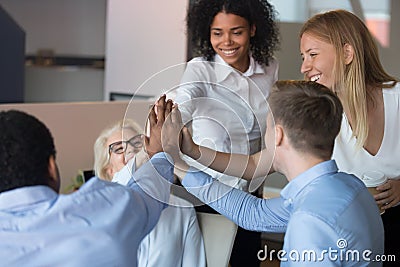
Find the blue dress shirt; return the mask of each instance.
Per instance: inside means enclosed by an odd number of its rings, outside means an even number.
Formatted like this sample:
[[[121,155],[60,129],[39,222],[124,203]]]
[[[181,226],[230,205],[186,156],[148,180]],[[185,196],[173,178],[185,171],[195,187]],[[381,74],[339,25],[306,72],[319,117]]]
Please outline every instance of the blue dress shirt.
[[[278,256],[276,251],[272,252],[265,248],[257,255],[262,259],[271,258],[273,252],[281,260],[281,266],[381,266],[381,262],[375,261],[383,252],[384,237],[382,221],[375,201],[361,181],[353,175],[338,172],[335,161],[331,160],[320,163],[290,181],[281,192],[281,197],[273,199],[261,199],[239,190],[227,186],[214,180],[205,173],[192,169],[187,173],[182,183],[190,192],[222,214],[244,228],[255,231],[278,232],[286,232],[283,249]]]
[[[137,250],[140,242],[143,238],[156,224],[161,212],[167,205],[170,193],[170,183],[173,179],[173,166],[165,153],[158,153],[138,170],[129,182],[127,187],[114,183],[107,182],[93,177],[77,191],[67,195],[59,195],[47,186],[32,186],[15,189],[0,194],[0,266],[137,266]]]

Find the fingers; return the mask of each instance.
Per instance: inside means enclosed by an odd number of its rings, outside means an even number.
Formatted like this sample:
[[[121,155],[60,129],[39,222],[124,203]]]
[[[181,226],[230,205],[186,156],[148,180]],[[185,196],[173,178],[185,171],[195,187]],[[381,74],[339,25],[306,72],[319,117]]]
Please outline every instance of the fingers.
[[[192,139],[191,134],[189,130],[185,125],[183,128],[182,126],[182,133],[184,137],[189,138],[191,139],[191,137]]]
[[[389,183],[389,179],[387,183],[386,181],[383,185],[378,186],[376,189],[379,191],[385,191],[390,189],[391,188],[391,184]]]
[[[166,101],[166,95],[162,95],[158,100],[156,104],[157,112],[157,121],[161,123],[163,123],[165,119],[165,110],[166,104],[165,99]]]
[[[181,114],[179,110],[177,105],[175,105],[172,111],[171,118],[173,124],[178,123],[180,125],[182,121],[181,116]]]
[[[157,120],[157,116],[155,112],[156,107],[154,104],[150,111],[149,115],[149,119],[150,127],[154,127],[155,124],[156,126]]]
[[[175,105],[174,105],[172,100],[170,99],[166,100],[166,95],[162,95],[156,102],[156,107],[155,112],[157,117],[157,121],[161,123],[163,123],[170,114],[172,111]]]
[[[165,112],[165,118],[167,118],[170,114],[173,108],[173,101],[170,99],[168,99],[166,103]]]
[[[390,190],[387,190],[383,192],[375,195],[374,196],[374,197],[378,205],[382,205],[383,210],[384,209],[388,209],[396,205],[399,201],[395,194]]]

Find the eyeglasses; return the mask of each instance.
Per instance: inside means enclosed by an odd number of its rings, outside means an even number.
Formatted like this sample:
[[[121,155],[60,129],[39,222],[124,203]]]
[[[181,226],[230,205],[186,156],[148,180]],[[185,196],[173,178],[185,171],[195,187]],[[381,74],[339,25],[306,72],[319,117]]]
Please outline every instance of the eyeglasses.
[[[138,153],[143,146],[143,134],[139,134],[126,141],[118,141],[113,143],[109,145],[109,154],[113,153],[118,154],[122,154],[126,152],[128,145],[128,144],[132,147],[134,148],[134,153]]]

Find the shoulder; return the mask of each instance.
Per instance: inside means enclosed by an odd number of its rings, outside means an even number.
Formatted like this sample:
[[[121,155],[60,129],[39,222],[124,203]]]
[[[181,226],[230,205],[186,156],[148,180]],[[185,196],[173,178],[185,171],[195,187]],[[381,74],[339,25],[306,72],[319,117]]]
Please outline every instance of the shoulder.
[[[211,66],[215,63],[211,61],[207,61],[204,57],[196,57],[187,62],[186,67],[186,69],[203,69]]]
[[[275,70],[277,70],[279,67],[279,61],[274,57],[272,57],[269,62],[269,65],[265,67],[268,69]]]
[[[278,76],[279,64],[278,60],[274,57],[272,57],[269,62],[268,66],[266,65],[261,65],[257,62],[255,60],[255,66],[256,70],[258,69],[262,69],[264,73],[264,75],[268,76],[272,78],[274,83],[277,79],[278,81]]]
[[[94,176],[77,191],[72,194],[76,194],[72,198],[79,199],[84,199],[86,203],[91,201],[99,203],[102,202],[109,203],[106,205],[116,205],[115,199],[118,199],[118,205],[132,205],[140,199],[144,199],[146,195],[139,187],[135,188],[130,188],[126,186],[116,183],[102,180]]]
[[[400,93],[400,82],[397,82],[395,86],[390,88],[384,88],[383,91],[384,94],[397,94],[399,97]]]
[[[307,212],[323,218],[328,218],[333,221],[336,219],[334,214],[340,214],[345,209],[351,205],[354,200],[361,191],[366,189],[362,181],[353,175],[347,173],[339,172],[332,175],[319,177],[310,183],[302,192],[299,196],[299,205],[296,209],[300,211]]]
[[[97,177],[93,177],[87,182],[83,184],[77,192],[77,193],[82,194],[86,194],[91,193],[95,191],[99,191],[103,190],[108,191],[127,191],[125,187],[120,185],[120,184],[107,181],[101,179]]]
[[[180,85],[177,90],[179,91],[183,90],[187,90],[192,94],[196,95],[200,95],[204,94],[207,86],[205,84],[215,79],[215,67],[214,62],[208,61],[201,57],[196,57],[186,63],[185,69],[181,78]],[[195,89],[196,93],[193,92]]]
[[[187,62],[186,65],[183,76],[183,80],[192,80],[197,78],[202,79],[206,78],[207,77],[212,73],[214,72],[214,63],[206,60],[205,58],[201,57],[196,57]]]

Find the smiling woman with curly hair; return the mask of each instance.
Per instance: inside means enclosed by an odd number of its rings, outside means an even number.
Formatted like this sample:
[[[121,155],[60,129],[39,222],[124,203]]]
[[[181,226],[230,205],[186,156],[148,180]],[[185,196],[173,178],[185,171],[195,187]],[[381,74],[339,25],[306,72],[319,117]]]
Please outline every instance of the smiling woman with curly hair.
[[[203,57],[211,61],[216,53],[210,40],[211,33],[210,28],[216,15],[221,12],[228,14],[232,14],[241,17],[246,20],[250,27],[255,27],[256,31],[250,39],[250,51],[254,59],[261,65],[268,65],[273,56],[274,52],[279,47],[279,31],[275,21],[275,11],[272,6],[268,1],[259,0],[243,1],[215,0],[217,1],[196,1],[190,10],[187,17],[187,28],[191,38],[191,43],[193,47],[193,53]]]
[[[187,17],[187,31],[193,49],[193,53],[196,57],[188,62],[179,87],[169,97],[174,99],[178,103],[184,124],[190,124],[195,142],[223,152],[232,152],[244,154],[252,154],[260,151],[263,146],[261,139],[265,132],[266,128],[265,118],[267,113],[266,99],[271,91],[272,85],[278,80],[278,62],[274,57],[274,53],[279,47],[279,33],[275,18],[275,8],[265,0],[196,0],[191,4]],[[230,263],[232,267],[241,266],[260,266],[256,254],[260,249],[260,233],[246,231],[239,228],[233,249]],[[214,172],[206,168],[209,174],[229,185],[248,192],[248,182],[244,180]]]

